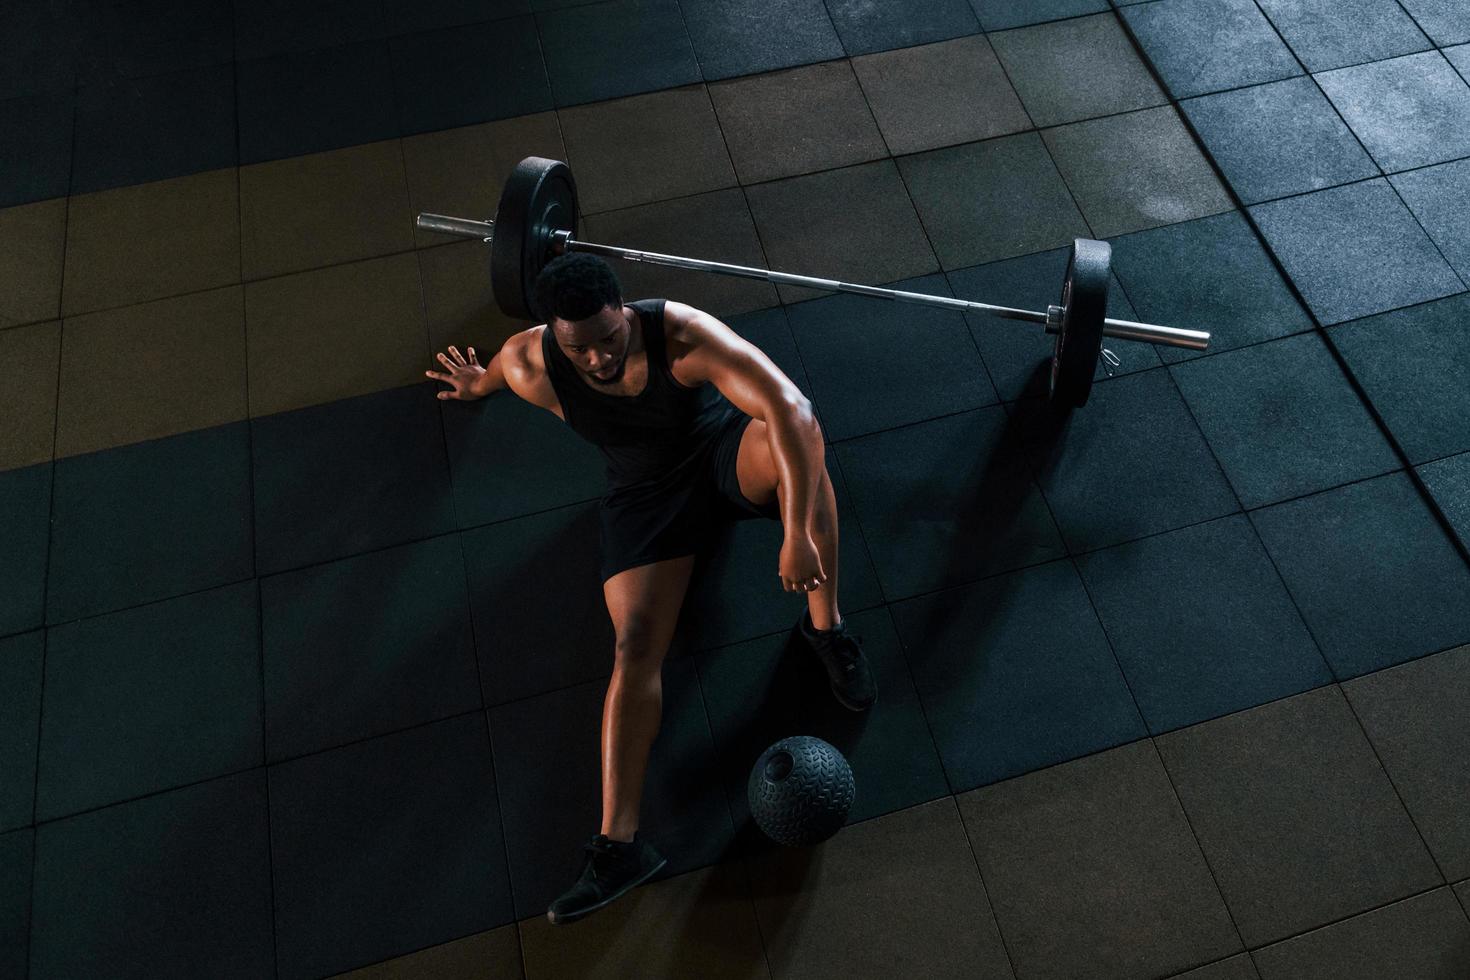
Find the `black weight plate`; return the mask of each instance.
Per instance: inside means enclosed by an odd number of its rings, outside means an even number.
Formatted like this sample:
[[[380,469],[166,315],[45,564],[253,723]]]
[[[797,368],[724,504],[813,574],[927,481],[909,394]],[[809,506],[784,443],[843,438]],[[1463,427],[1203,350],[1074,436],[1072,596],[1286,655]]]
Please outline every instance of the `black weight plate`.
[[[1060,304],[1063,309],[1060,331],[1056,334],[1050,379],[1050,397],[1054,403],[1078,408],[1087,402],[1101,351],[1110,277],[1110,244],[1090,239],[1074,239],[1067,267]]]
[[[570,168],[564,162],[529,156],[516,165],[504,186],[494,221],[491,243],[491,285],[497,304],[510,317],[529,320],[541,319],[534,307],[533,286],[538,273],[555,255],[553,234],[557,231],[569,231],[576,237],[576,189]]]

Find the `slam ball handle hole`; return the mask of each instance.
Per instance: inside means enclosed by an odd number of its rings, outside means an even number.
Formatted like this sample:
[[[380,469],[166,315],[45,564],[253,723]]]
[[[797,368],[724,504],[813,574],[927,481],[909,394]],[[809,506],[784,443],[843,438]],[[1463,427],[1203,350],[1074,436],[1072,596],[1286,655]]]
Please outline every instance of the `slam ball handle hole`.
[[[765,778],[772,782],[779,782],[788,777],[792,770],[794,761],[792,755],[786,751],[782,751],[775,754],[767,761],[764,771]]]

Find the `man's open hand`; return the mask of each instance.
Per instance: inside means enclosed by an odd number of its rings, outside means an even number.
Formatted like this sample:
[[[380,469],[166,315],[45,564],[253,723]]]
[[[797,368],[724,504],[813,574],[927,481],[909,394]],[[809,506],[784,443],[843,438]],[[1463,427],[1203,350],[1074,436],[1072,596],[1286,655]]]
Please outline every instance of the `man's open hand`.
[[[798,533],[787,535],[780,553],[779,573],[785,592],[812,592],[828,579],[823,568],[818,550],[809,534]]]
[[[438,392],[438,399],[473,400],[484,396],[474,392],[474,385],[485,372],[485,368],[478,364],[473,346],[468,349],[468,360],[453,346],[449,346],[449,355],[440,352],[436,358],[450,370],[448,374],[431,371],[425,371],[427,377],[450,384],[453,390]]]

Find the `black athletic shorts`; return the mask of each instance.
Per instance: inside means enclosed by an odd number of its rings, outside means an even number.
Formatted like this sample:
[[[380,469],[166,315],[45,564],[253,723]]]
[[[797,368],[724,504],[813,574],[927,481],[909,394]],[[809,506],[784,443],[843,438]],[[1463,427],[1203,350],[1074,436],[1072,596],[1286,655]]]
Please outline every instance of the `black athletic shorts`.
[[[715,436],[680,467],[655,483],[614,488],[602,500],[600,510],[601,575],[604,582],[618,573],[637,566],[698,553],[723,523],[754,518],[780,519],[780,509],[776,500],[761,508],[744,497],[739,488],[737,472],[738,448],[751,417],[737,411]]]

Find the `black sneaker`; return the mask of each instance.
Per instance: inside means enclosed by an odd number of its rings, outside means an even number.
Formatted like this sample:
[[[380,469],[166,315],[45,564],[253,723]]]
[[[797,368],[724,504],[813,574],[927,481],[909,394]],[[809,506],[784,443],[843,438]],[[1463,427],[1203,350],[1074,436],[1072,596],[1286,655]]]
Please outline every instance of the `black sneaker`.
[[[576,921],[604,907],[653,876],[667,864],[667,860],[636,833],[633,842],[616,842],[601,834],[595,836],[583,848],[587,855],[583,870],[577,882],[548,908],[547,917],[552,924],[564,924]]]
[[[815,631],[807,609],[792,631],[792,639],[814,653],[821,661],[827,672],[830,688],[837,701],[850,710],[860,712],[869,710],[876,701],[876,687],[867,661],[861,650],[861,638],[847,634],[845,620],[831,631]]]

